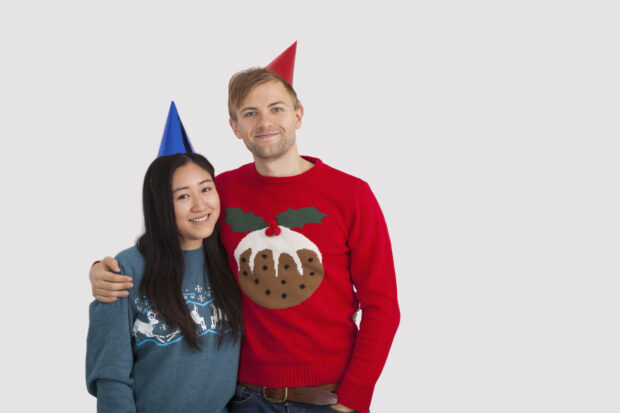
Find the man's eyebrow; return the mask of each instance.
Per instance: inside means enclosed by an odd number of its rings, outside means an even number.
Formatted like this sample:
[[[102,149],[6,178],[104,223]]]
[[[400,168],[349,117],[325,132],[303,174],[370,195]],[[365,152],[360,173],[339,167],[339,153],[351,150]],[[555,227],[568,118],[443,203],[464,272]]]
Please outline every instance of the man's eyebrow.
[[[183,190],[189,189],[189,187],[187,186],[183,187],[181,187],[173,190],[173,193]],[[208,178],[200,182],[199,183],[198,185],[201,185],[208,182],[212,182],[214,181],[210,178]]]
[[[286,103],[282,101],[275,101],[277,102],[270,103],[268,106],[269,108],[278,105],[285,105],[286,107]],[[255,107],[243,107],[240,112],[242,113],[249,110],[253,110],[254,111],[258,109]]]
[[[241,109],[241,113],[242,112],[249,110],[255,110],[258,108],[254,107],[245,107]]]

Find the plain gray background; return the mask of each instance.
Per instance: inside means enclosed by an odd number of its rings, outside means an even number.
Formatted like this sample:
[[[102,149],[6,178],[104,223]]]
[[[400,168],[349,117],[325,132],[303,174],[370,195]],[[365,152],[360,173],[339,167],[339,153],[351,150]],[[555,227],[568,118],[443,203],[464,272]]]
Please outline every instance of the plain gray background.
[[[619,147],[618,13],[611,1],[538,1],[329,2],[43,1],[4,2],[0,7],[0,158],[2,198],[1,224],[3,277],[2,300],[2,403],[12,411],[95,411],[96,400],[85,392],[84,363],[90,289],[87,272],[92,261],[130,246],[141,231],[140,190],[144,171],[157,152],[170,101],[174,99],[194,147],[223,171],[251,161],[251,155],[229,129],[226,106],[228,78],[238,70],[265,64],[298,39],[295,85],[305,109],[304,125],[298,133],[299,150],[369,182],[382,206],[393,239],[402,321],[371,406],[372,412],[617,412],[620,362],[618,251],[620,246]]]

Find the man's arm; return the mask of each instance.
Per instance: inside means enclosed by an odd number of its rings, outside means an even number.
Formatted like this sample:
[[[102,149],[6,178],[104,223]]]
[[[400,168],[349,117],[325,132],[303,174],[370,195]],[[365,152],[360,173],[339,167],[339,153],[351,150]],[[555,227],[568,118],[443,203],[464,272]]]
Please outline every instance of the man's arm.
[[[378,203],[367,184],[361,182],[352,197],[348,245],[350,249],[351,260],[350,271],[362,312],[362,319],[355,343],[351,360],[336,392],[340,403],[361,412],[368,411],[375,385],[386,361],[400,318],[397,296],[395,274],[391,245],[386,223]]]
[[[128,289],[133,287],[132,278],[126,275],[116,274],[121,271],[117,260],[108,256],[104,260],[93,265],[90,270],[89,276],[91,283],[93,297],[97,300],[104,303],[111,303],[116,301],[118,297],[125,297],[129,295]]]

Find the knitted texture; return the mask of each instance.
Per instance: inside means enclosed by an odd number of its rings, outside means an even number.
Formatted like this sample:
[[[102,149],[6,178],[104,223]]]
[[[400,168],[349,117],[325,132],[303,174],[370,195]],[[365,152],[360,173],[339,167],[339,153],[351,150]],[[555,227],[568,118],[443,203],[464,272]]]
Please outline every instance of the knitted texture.
[[[263,386],[284,387],[316,385],[339,382],[339,402],[360,412],[368,411],[374,387],[384,365],[400,318],[390,240],[382,212],[368,185],[363,181],[328,166],[316,158],[304,157],[315,165],[307,171],[293,177],[265,177],[257,173],[253,163],[219,175],[216,180],[222,203],[220,232],[228,253],[231,267],[238,278],[243,294],[243,314],[246,334],[242,345],[239,374],[239,380]],[[353,317],[361,307],[363,315],[359,331]]]

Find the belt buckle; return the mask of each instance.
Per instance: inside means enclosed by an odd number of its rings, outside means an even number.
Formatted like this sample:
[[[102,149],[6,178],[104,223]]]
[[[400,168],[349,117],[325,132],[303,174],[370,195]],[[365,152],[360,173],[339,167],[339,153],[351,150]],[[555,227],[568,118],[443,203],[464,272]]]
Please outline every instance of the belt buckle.
[[[288,388],[284,386],[284,394],[282,399],[277,399],[271,398],[266,395],[266,389],[269,387],[262,387],[262,394],[265,399],[270,402],[278,404],[282,404],[286,402],[287,401],[288,393]]]

